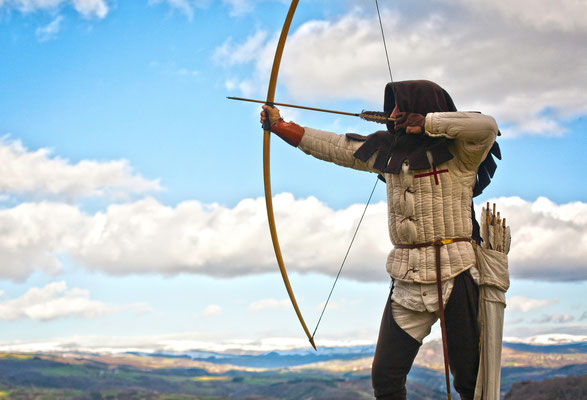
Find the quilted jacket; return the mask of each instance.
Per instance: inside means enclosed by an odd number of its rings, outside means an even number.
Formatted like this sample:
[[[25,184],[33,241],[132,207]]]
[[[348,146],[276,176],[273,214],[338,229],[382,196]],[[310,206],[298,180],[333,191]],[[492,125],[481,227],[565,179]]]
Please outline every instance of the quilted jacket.
[[[392,244],[413,244],[430,242],[440,239],[471,237],[472,229],[471,213],[472,193],[478,167],[487,155],[496,137],[498,130],[496,122],[492,117],[477,113],[457,112],[429,113],[426,117],[425,134],[434,137],[445,137],[451,140],[448,147],[454,157],[446,163],[434,166],[427,170],[410,170],[407,159],[399,174],[383,174],[387,184],[389,234]],[[320,159],[355,169],[380,173],[373,168],[376,153],[365,163],[352,156],[362,143],[351,140],[345,136],[306,127],[299,148],[306,153]],[[392,249],[388,255],[386,267],[392,278],[402,281],[429,284],[436,282],[434,246],[415,249]],[[475,256],[471,242],[456,242],[441,247],[441,279],[445,281],[474,266]]]

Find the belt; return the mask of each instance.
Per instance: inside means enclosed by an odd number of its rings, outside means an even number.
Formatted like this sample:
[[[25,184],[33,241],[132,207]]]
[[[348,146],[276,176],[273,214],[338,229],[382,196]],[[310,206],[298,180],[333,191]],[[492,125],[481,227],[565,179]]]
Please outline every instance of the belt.
[[[473,240],[470,238],[460,237],[462,238],[441,239],[434,241],[427,242],[415,244],[394,244],[394,247],[400,249],[413,249],[427,247],[434,246],[438,248],[445,245],[457,242],[470,242]]]

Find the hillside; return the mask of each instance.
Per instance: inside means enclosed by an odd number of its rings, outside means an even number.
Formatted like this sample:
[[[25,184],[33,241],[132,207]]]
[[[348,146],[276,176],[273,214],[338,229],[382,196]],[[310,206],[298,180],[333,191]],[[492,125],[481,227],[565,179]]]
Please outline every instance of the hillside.
[[[504,398],[504,400],[525,400],[529,399],[536,400],[582,400],[587,399],[587,375],[573,377],[548,379],[537,382],[526,381],[514,383],[511,389]]]
[[[370,374],[373,346],[321,348],[318,352],[303,349],[272,351],[264,353],[243,351],[218,353],[206,351],[192,351],[181,353],[133,353],[103,354],[70,352],[37,354],[9,353],[0,354],[0,398],[29,399],[174,399],[219,400],[238,398],[251,400],[304,399],[322,400],[335,399],[344,400],[372,398]],[[527,351],[506,347],[503,352],[502,395],[512,390],[508,398],[517,399],[538,397],[524,397],[528,391],[539,391],[558,386],[552,377],[569,378],[558,385],[562,389],[572,384],[584,385],[583,376],[587,376],[587,354],[565,344],[564,351],[558,352],[556,346],[542,347],[536,346]],[[431,342],[424,344],[408,377],[409,400],[427,400],[443,398],[444,382],[440,342]],[[536,381],[543,381],[544,386],[533,386]],[[584,348],[583,344],[577,344],[578,348]],[[582,397],[571,397],[576,400]]]
[[[143,366],[135,356],[126,356],[102,358],[89,355],[77,358],[67,357],[6,355],[0,359],[0,398],[21,399],[175,399],[222,400],[235,398],[253,400],[337,399],[341,400],[372,399],[370,376],[350,376],[322,373],[316,371],[296,372],[281,370],[255,371],[244,369],[236,369],[214,374],[204,369],[179,367],[165,368],[166,362],[158,364],[148,359]],[[411,400],[424,400],[438,397],[442,393],[417,383],[410,381]]]

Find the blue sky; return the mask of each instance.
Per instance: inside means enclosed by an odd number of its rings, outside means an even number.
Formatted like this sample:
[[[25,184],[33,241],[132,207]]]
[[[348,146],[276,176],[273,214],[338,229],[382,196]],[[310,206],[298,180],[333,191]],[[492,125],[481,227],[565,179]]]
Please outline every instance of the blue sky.
[[[289,4],[278,1],[210,1],[0,0],[0,148],[0,220],[0,343],[5,349],[17,343],[34,347],[67,340],[94,346],[125,342],[154,347],[166,340],[175,343],[261,342],[278,337],[277,343],[305,341],[278,274],[266,225],[261,170],[262,138],[256,105],[226,101],[228,95],[264,98],[276,41]],[[525,338],[548,333],[587,334],[587,304],[583,298],[587,277],[587,193],[584,185],[587,115],[586,60],[576,56],[584,53],[587,36],[586,6],[566,1],[529,8],[524,3],[442,0],[431,5],[424,1],[380,2],[395,80],[431,79],[446,87],[461,110],[479,110],[495,117],[504,135],[499,140],[504,155],[492,184],[477,203],[495,199],[512,226],[514,244],[510,256],[511,281],[505,335]],[[272,179],[278,229],[292,284],[308,325],[313,328],[375,177],[317,161],[275,139],[272,143]],[[381,107],[385,83],[389,80],[374,4],[367,2],[308,1],[298,6],[284,55],[276,100],[354,112]],[[374,342],[389,285],[383,262],[391,246],[386,236],[384,187],[380,184],[317,336],[317,344],[355,341]],[[350,118],[284,109],[282,115],[303,125],[338,132],[370,133],[381,127]]]

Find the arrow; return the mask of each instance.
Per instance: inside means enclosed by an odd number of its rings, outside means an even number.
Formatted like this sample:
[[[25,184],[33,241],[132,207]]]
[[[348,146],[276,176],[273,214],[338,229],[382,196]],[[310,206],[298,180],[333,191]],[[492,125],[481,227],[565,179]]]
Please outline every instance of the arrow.
[[[363,111],[360,113],[353,113],[319,108],[304,106],[282,103],[273,102],[272,104],[275,105],[293,108],[329,113],[351,116],[358,117],[365,120],[376,122],[384,124],[389,121],[395,121],[395,119],[384,116],[384,113],[381,112]],[[236,97],[232,97],[228,96],[227,99],[265,104],[265,101],[245,98]]]

